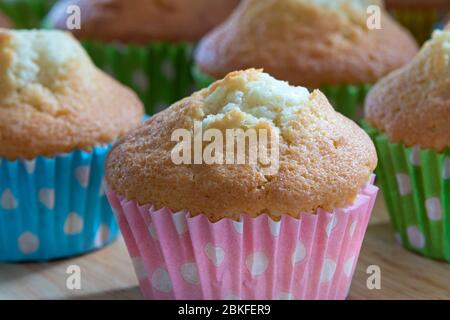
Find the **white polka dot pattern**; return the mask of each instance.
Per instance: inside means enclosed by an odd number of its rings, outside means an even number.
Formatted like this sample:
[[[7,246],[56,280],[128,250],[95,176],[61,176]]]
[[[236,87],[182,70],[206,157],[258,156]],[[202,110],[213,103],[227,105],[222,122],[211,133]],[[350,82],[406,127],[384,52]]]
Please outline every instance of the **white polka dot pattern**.
[[[35,253],[38,250],[40,242],[37,236],[32,233],[27,231],[27,232],[22,233],[18,239],[18,245],[21,252],[26,255]]]
[[[23,163],[28,174],[33,174],[35,170],[36,165],[36,161],[34,160],[24,160]]]
[[[248,270],[252,276],[258,276],[264,273],[267,269],[269,262],[267,255],[263,252],[255,252],[247,257],[246,260],[246,265]]]
[[[300,262],[304,260],[306,256],[306,250],[304,244],[300,241],[299,241],[292,255],[291,260],[293,265]]]
[[[54,209],[55,201],[55,189],[45,188],[39,191],[39,201],[48,209],[52,210]]]
[[[366,196],[359,196],[351,206],[337,210],[331,214],[320,210],[315,214],[302,214],[302,220],[283,216],[280,222],[275,222],[264,215],[255,218],[243,214],[240,221],[223,220],[211,223],[206,216],[199,215],[191,217],[184,212],[172,212],[168,209],[158,210],[151,206],[139,206],[136,202],[121,201],[124,223],[134,222],[128,225],[133,232],[126,242],[135,241],[130,251],[134,257],[139,252],[147,265],[148,276],[140,282],[144,296],[153,299],[307,299],[345,298],[357,260],[364,233],[363,226],[370,216],[368,204],[373,202],[377,189],[372,185]],[[178,216],[185,217],[183,227],[176,227]],[[146,224],[134,224],[139,220],[145,219]],[[124,231],[124,237],[130,234]],[[155,241],[155,232],[159,239]]]
[[[151,279],[151,283],[153,288],[162,292],[167,293],[171,292],[172,290],[172,284],[168,273],[166,269],[162,268],[157,268],[153,273]]]
[[[396,175],[396,177],[399,188],[400,195],[405,196],[410,194],[411,192],[411,183],[410,178],[408,175],[401,173],[400,173]]]
[[[320,276],[320,283],[325,283],[329,282],[333,279],[336,269],[336,262],[331,259],[327,259],[329,258],[325,259],[323,264]]]
[[[214,265],[214,266],[219,267],[222,263],[225,257],[225,253],[223,249],[219,247],[216,247],[210,243],[207,243],[205,247],[205,253],[207,257]]]
[[[75,169],[75,176],[80,185],[84,188],[86,188],[87,187],[89,183],[90,173],[90,167],[88,166],[81,166]]]
[[[433,221],[437,221],[442,219],[442,210],[439,198],[435,197],[426,200],[426,207],[428,218]]]
[[[408,239],[410,244],[417,249],[423,249],[425,246],[425,240],[424,236],[421,231],[416,227],[418,226],[409,226],[407,229],[407,233]]]
[[[83,229],[84,221],[83,223],[83,218],[78,214],[74,212],[73,212],[68,215],[64,224],[64,233],[67,235],[75,235],[81,233]]]
[[[198,285],[199,283],[199,277],[197,265],[195,262],[187,262],[189,263],[184,263],[181,267],[181,273],[184,280],[189,283],[194,285]]]
[[[411,151],[410,156],[410,161],[412,165],[416,166],[420,166],[420,147],[418,146],[414,146]]]
[[[132,81],[135,86],[141,90],[147,90],[149,86],[149,81],[147,75],[141,70],[135,70],[132,75]]]
[[[110,237],[110,231],[108,226],[103,224],[99,227],[94,240],[94,246],[97,247],[101,247],[106,244]]]
[[[18,203],[15,197],[10,189],[6,189],[2,194],[0,199],[0,203],[3,209],[8,210],[12,210],[17,208],[18,207]]]

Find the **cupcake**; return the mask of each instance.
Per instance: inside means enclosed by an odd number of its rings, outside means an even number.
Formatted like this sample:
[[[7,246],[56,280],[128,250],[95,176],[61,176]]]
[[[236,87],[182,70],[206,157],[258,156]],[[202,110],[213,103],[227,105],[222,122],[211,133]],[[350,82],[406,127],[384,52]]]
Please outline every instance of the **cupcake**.
[[[310,92],[302,87],[293,87],[258,70],[250,69],[231,73],[208,87],[172,105],[129,133],[114,145],[106,160],[107,195],[117,215],[144,297],[153,299],[344,299],[347,295],[367,224],[378,189],[372,185],[372,174],[377,162],[375,149],[369,137],[353,122],[335,111],[320,90]],[[249,136],[255,133],[256,139],[244,146],[239,143],[238,132]],[[263,161],[266,150],[271,161]],[[188,157],[179,163],[178,154]],[[179,146],[187,147],[187,152],[180,152]],[[212,139],[217,148],[210,150]],[[250,157],[256,154],[258,158],[253,162]],[[217,157],[212,163],[209,154]],[[186,137],[182,142],[179,135]]]
[[[361,106],[369,85],[384,75],[408,62],[418,50],[412,37],[386,14],[381,15],[381,29],[369,30],[366,21],[368,17],[365,9],[371,4],[380,2],[364,0],[354,1],[346,0],[334,1],[294,0],[245,0],[228,20],[206,36],[200,43],[195,55],[195,61],[198,68],[197,77],[203,85],[210,82],[209,78],[220,78],[231,71],[251,67],[262,68],[277,77],[293,84],[314,88],[320,87],[331,101],[338,111],[349,117],[357,118],[357,107]]]
[[[14,23],[17,28],[36,28],[40,26],[43,19],[48,12],[51,7],[55,2],[55,0],[2,0],[0,3],[0,11],[3,11]]]
[[[450,25],[443,31],[435,31],[431,40],[425,43],[421,50],[411,63],[380,80],[368,95],[365,107],[366,118],[380,158],[378,173],[393,226],[399,241],[408,249],[428,257],[450,261],[450,209],[449,202],[450,196],[450,69]]]
[[[450,1],[446,0],[385,0],[387,8],[390,12],[399,22],[410,30],[420,44],[424,43],[430,36],[435,27],[435,24],[439,22],[442,18],[450,12]]]
[[[191,92],[192,80],[190,72],[192,45],[213,27],[223,21],[240,0],[187,0],[63,0],[58,2],[47,17],[45,25],[61,29],[67,29],[67,7],[74,4],[80,8],[81,18],[81,28],[71,30],[83,43],[96,64],[122,82],[135,90],[144,102],[148,114],[152,114]]]
[[[104,192],[104,160],[112,142],[141,121],[144,107],[132,91],[124,87],[95,67],[84,50],[72,36],[60,31],[17,31],[0,29],[0,261],[48,260],[80,254],[105,245],[116,237],[118,229]]]

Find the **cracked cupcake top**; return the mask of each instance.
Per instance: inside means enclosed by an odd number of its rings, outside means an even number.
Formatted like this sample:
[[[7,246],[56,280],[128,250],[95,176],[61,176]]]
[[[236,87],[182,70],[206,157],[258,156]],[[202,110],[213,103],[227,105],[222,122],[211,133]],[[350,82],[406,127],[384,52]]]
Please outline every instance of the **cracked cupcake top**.
[[[365,108],[366,118],[370,124],[388,135],[393,142],[403,143],[408,146],[418,145],[424,148],[430,148],[439,152],[450,147],[450,24],[442,31],[435,31],[431,39],[426,42],[419,53],[412,62],[379,81],[367,97]]]
[[[293,84],[314,88],[325,85],[372,83],[389,72],[405,64],[417,53],[417,46],[411,35],[393,20],[382,8],[380,1],[365,0],[244,0],[230,17],[222,24],[202,39],[196,51],[195,60],[201,71],[216,78],[221,78],[229,72],[252,67],[261,68],[280,79],[286,80]],[[368,6],[373,4],[381,6],[381,29],[369,30],[367,26],[368,15],[366,11]]]
[[[106,164],[106,175],[108,183],[113,190],[130,200],[135,200],[142,204],[154,204],[157,208],[166,207],[174,211],[186,209],[193,214],[206,214],[213,222],[225,217],[237,219],[242,212],[255,216],[266,213],[277,219],[283,212],[297,218],[300,212],[313,212],[319,208],[330,210],[350,204],[361,188],[368,180],[376,165],[377,160],[374,147],[368,136],[353,122],[335,111],[320,91],[309,92],[305,88],[289,86],[286,82],[279,81],[258,70],[251,69],[232,73],[208,87],[176,103],[129,133],[113,147]],[[176,129],[185,129],[193,133],[196,120],[205,129],[236,129],[263,128],[279,138],[269,146],[279,148],[279,170],[271,174],[264,172],[261,164],[174,164],[171,154],[176,144],[171,138]]]
[[[17,31],[0,29],[0,156],[8,159],[25,158],[32,158],[39,155],[50,156],[60,153],[69,152],[75,149],[89,149],[95,145],[108,143],[135,125],[139,123],[143,114],[143,107],[136,95],[96,68],[79,43],[68,34],[58,31]]]
[[[240,0],[113,0],[60,0],[50,12],[48,18],[49,23],[58,29],[66,29],[67,14],[65,9],[70,5],[77,5],[81,12],[81,29],[71,30],[78,38],[96,40],[144,43],[151,41],[169,41],[182,42],[197,41],[207,32],[225,19],[232,11]]]

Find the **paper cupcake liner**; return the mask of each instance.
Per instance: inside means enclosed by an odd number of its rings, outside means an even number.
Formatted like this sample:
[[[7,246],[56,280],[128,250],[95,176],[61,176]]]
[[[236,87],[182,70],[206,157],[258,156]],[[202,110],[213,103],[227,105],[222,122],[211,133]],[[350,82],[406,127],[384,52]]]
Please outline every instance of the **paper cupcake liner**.
[[[396,20],[410,31],[417,40],[419,44],[422,44],[430,38],[432,33],[435,28],[439,27],[438,25],[440,21],[445,15],[450,13],[450,9],[445,10],[433,9],[428,9],[395,9],[389,10]]]
[[[371,87],[371,84],[363,84],[359,85],[344,85],[322,86],[320,89],[327,97],[336,110],[345,116],[356,121],[362,120],[363,112],[363,106],[365,98]]]
[[[12,21],[14,23],[14,27],[19,28],[36,28],[40,26],[42,20],[56,1],[57,0],[2,0],[0,3],[0,11],[4,12]]]
[[[101,247],[115,239],[118,234],[118,227],[106,197],[104,187],[104,161],[110,148],[110,145],[95,147],[91,152],[79,151],[59,155],[53,158],[39,157],[29,161],[22,160],[10,161],[0,158],[0,261],[40,261],[71,256],[87,252]]]
[[[450,261],[450,150],[440,153],[430,150],[417,147],[408,148],[401,144],[391,143],[386,135],[381,133],[374,129],[366,127],[375,144],[379,159],[377,174],[390,216],[391,222],[396,232],[397,240],[406,248],[424,256],[446,261]]]
[[[346,299],[363,239],[378,190],[371,182],[363,188],[352,205],[329,213],[319,209],[316,214],[302,214],[300,220],[284,215],[277,223],[266,215],[253,218],[243,213],[240,222],[224,219],[212,224],[204,215],[191,217],[187,211],[173,212],[165,208],[157,210],[150,204],[141,206],[118,195],[111,190],[107,191],[109,200],[116,213],[144,298],[152,299]]]
[[[360,85],[344,85],[322,86],[320,89],[327,97],[336,110],[351,119],[358,120],[362,118],[362,113],[364,100],[371,86],[367,84],[362,84]],[[196,85],[197,89],[201,89],[207,87],[217,80],[201,71],[196,67],[192,67],[192,72]]]
[[[97,66],[111,75],[125,85],[131,88],[139,95],[145,106],[147,114],[151,115],[162,110],[191,93],[193,88],[193,82],[190,71],[192,66],[192,45],[185,43],[181,44],[155,43],[145,45],[111,44],[89,41],[82,41],[83,45]]]

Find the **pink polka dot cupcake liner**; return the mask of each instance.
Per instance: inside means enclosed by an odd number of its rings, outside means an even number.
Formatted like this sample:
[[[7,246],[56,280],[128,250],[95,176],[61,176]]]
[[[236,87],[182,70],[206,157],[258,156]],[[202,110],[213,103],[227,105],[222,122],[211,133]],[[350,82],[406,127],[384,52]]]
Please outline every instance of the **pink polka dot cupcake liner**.
[[[427,257],[450,262],[450,150],[439,153],[432,150],[422,149],[417,146],[409,148],[401,144],[390,143],[388,136],[368,127],[369,133],[374,141],[379,159],[377,174],[390,216],[391,223],[396,233],[394,237],[407,249]]]
[[[191,216],[188,211],[172,212],[166,208],[157,210],[150,204],[140,206],[134,201],[130,201],[110,190],[106,192],[116,215],[123,235],[144,297],[148,299],[216,299],[220,300],[247,299],[346,299],[364,236],[378,190],[371,181],[360,192],[352,205],[329,212],[320,209],[314,214],[302,214],[299,220],[284,214],[280,221],[274,221],[265,214],[254,218],[242,213],[240,221],[225,219],[212,223],[203,215]]]
[[[31,160],[22,160],[10,161],[0,157],[0,261],[7,262],[32,261],[43,261],[79,255],[102,247],[117,237],[119,230],[105,193],[104,172],[104,162],[111,145],[94,147],[90,152],[80,150],[51,157],[38,157]]]

